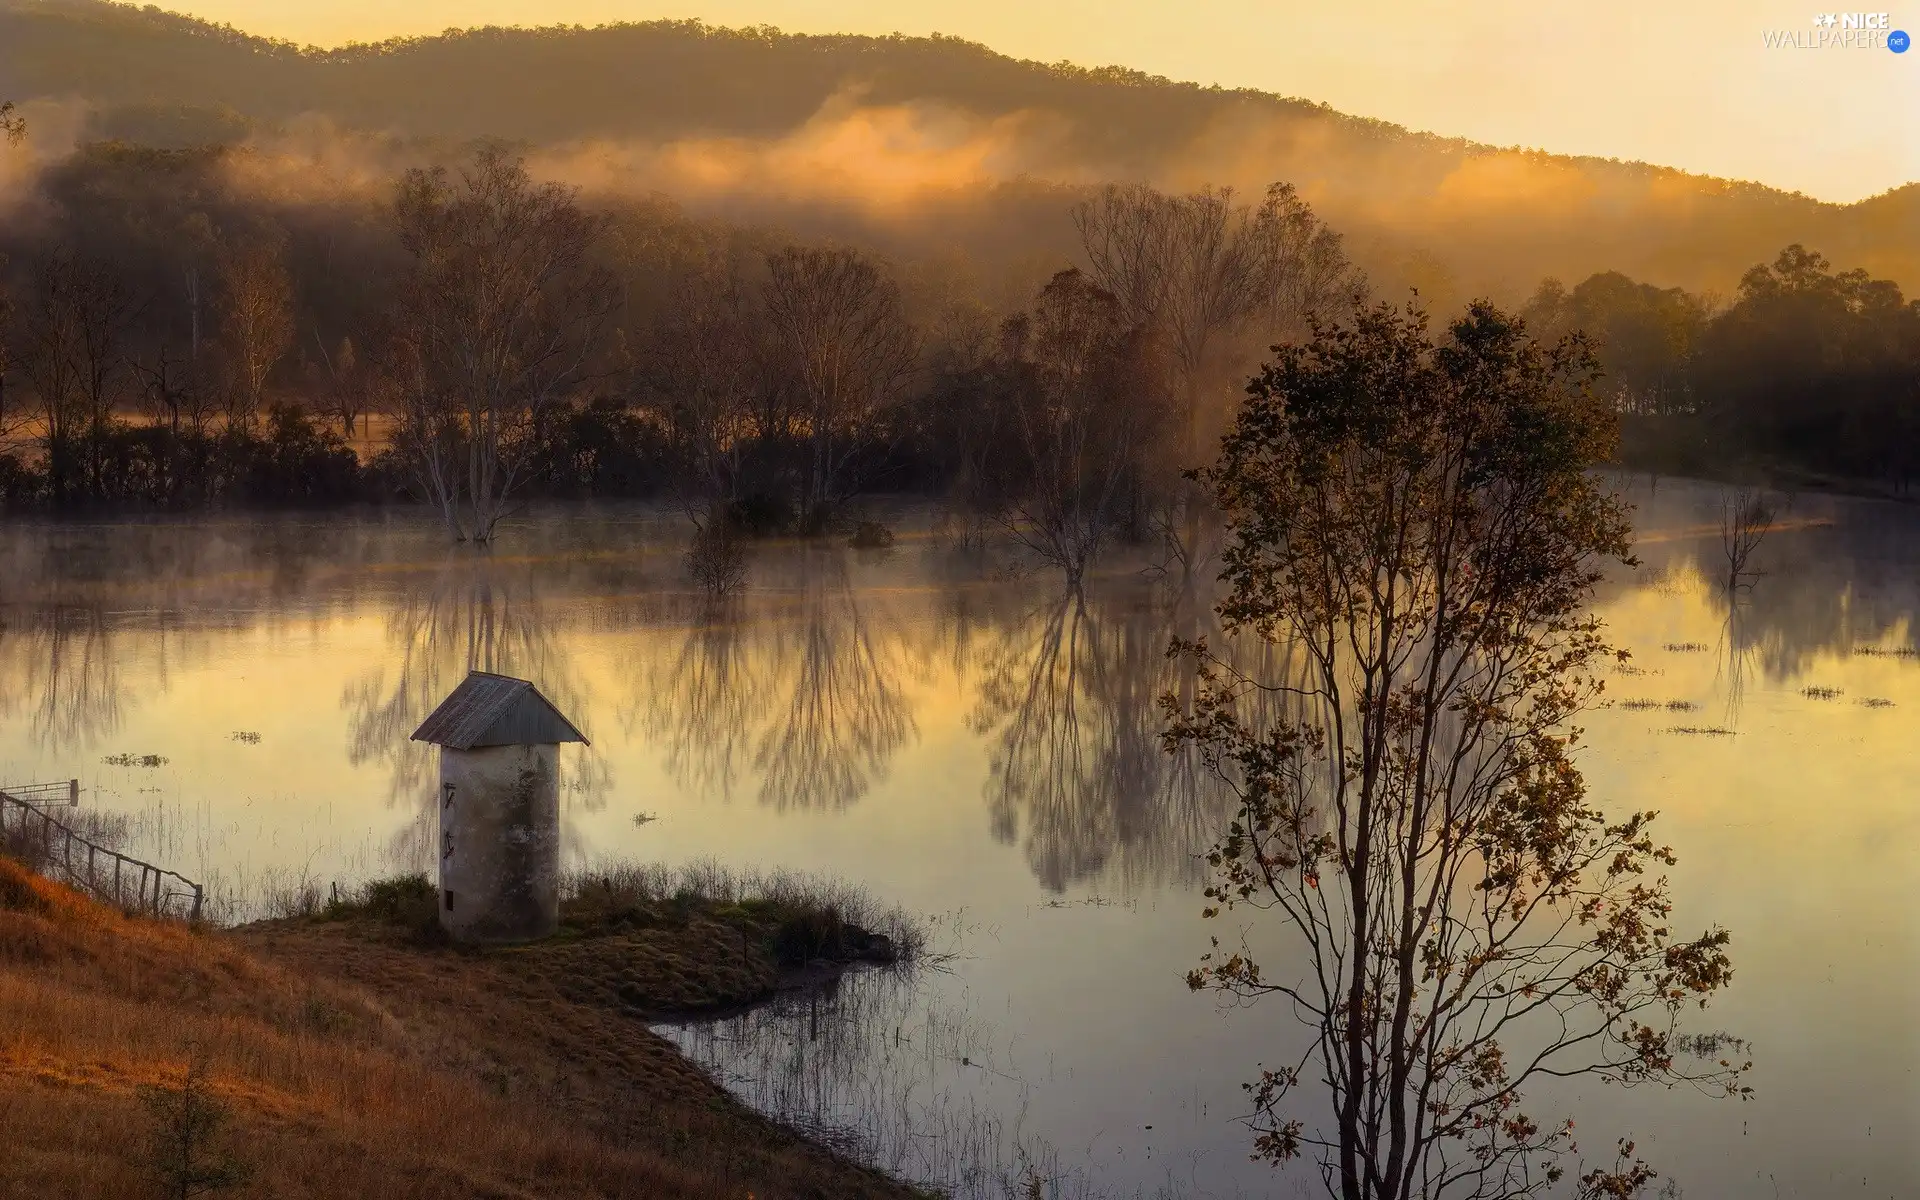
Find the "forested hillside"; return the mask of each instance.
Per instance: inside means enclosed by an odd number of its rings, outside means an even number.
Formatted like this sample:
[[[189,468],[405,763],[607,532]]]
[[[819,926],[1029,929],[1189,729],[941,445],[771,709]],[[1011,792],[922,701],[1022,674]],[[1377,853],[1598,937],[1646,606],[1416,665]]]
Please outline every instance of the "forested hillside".
[[[876,238],[958,240],[972,252],[1007,240],[1070,248],[1063,228],[1035,229],[1033,189],[1127,179],[1179,190],[1213,182],[1253,190],[1284,179],[1345,235],[1354,257],[1384,289],[1414,286],[1441,307],[1482,292],[1517,301],[1546,274],[1575,279],[1610,269],[1665,285],[1730,294],[1744,271],[1797,241],[1906,285],[1920,275],[1920,202],[1911,186],[1849,207],[1653,166],[1486,147],[1336,113],[1310,101],[1174,82],[1121,69],[1023,63],[956,39],[797,36],[669,21],[589,29],[481,30],[322,51],[275,43],[159,11],[87,2],[0,1],[0,94],[64,116],[39,127],[169,146],[271,137],[323,117],[331,126],[415,142],[502,138],[553,150],[548,171],[590,186],[666,192],[738,217],[834,231],[876,230]]]

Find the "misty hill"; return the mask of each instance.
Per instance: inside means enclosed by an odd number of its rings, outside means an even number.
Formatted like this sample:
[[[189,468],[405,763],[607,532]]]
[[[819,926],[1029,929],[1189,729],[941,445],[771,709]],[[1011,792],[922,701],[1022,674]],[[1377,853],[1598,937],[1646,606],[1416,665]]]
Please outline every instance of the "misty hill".
[[[1661,284],[1730,291],[1741,272],[1795,240],[1908,285],[1920,280],[1920,186],[1848,205],[1648,165],[1498,148],[1421,133],[1263,92],[1200,87],[1124,70],[1021,62],[960,39],[786,35],[770,29],[722,30],[684,21],[580,29],[478,30],[330,50],[302,49],[162,12],[76,0],[0,0],[0,94],[56,112],[84,111],[77,136],[179,145],[266,137],[319,116],[339,129],[428,142],[499,137],[546,149],[549,170],[587,185],[667,191],[694,205],[813,213],[898,229],[926,212],[967,210],[970,220],[936,225],[990,232],[1002,213],[1031,209],[1033,187],[1141,178],[1169,187],[1292,181],[1348,238],[1355,255],[1384,287],[1413,285],[1441,305],[1482,290],[1512,298],[1549,273],[1573,280],[1609,268]]]

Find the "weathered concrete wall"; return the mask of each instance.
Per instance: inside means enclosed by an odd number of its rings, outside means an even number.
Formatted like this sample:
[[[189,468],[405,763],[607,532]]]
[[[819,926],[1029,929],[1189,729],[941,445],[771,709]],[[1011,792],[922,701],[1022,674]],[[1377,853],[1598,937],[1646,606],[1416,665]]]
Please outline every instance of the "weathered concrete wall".
[[[556,745],[487,747],[466,751],[440,749],[439,841],[441,925],[457,940],[471,942],[514,942],[549,936],[558,928],[559,840]]]

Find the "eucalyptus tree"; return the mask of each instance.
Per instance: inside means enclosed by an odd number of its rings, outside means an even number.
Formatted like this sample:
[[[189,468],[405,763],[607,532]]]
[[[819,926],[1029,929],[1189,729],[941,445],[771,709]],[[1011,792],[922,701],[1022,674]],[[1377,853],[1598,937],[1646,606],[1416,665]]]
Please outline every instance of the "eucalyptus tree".
[[[905,314],[898,286],[872,257],[853,249],[832,247],[790,247],[768,255],[763,311],[772,351],[799,401],[790,433],[805,445],[800,471],[802,522],[814,527],[858,485],[856,464],[861,454],[886,436],[888,422],[912,381],[918,364],[918,335]]]
[[[997,510],[1008,530],[1046,562],[1063,570],[1070,589],[1077,589],[1087,567],[1116,533],[1128,495],[1157,436],[1165,431],[1165,408],[1155,346],[1148,332],[1127,322],[1120,302],[1078,270],[1058,273],[1041,292],[1031,313],[1017,315],[1004,323],[1000,350],[986,373],[985,402],[975,410],[998,431]]]
[[[1676,860],[1651,834],[1651,811],[1609,818],[1586,794],[1572,721],[1601,691],[1595,668],[1615,655],[1587,606],[1604,564],[1630,558],[1627,510],[1592,471],[1612,450],[1614,414],[1591,390],[1596,362],[1579,335],[1543,347],[1517,321],[1481,302],[1435,341],[1420,313],[1378,306],[1275,352],[1202,479],[1227,522],[1220,622],[1229,635],[1286,648],[1296,674],[1260,679],[1198,640],[1180,646],[1201,674],[1191,701],[1167,696],[1170,747],[1192,749],[1237,797],[1238,814],[1211,853],[1210,918],[1239,907],[1272,914],[1300,957],[1267,971],[1248,946],[1216,946],[1189,978],[1192,988],[1280,1001],[1305,1024],[1301,1043],[1261,1047],[1265,1067],[1251,1084],[1257,1154],[1277,1163],[1314,1156],[1330,1193],[1346,1200],[1499,1200],[1543,1194],[1560,1180],[1573,1122],[1535,1120],[1522,1105],[1532,1084],[1587,1075],[1627,1085],[1688,1083],[1740,1095],[1743,1064],[1688,1059],[1678,1038],[1679,1019],[1730,982],[1727,932],[1677,933],[1664,868]],[[1650,1173],[1624,1146],[1621,1162],[1586,1173],[1578,1188],[1589,1196],[1632,1196]]]
[[[747,485],[748,459],[779,423],[758,401],[765,357],[755,296],[738,258],[723,246],[702,247],[695,260],[678,271],[664,312],[658,318],[645,363],[674,456],[673,484],[682,505],[701,531],[717,520],[724,521],[728,506]]]
[[[1161,490],[1180,514],[1166,513],[1162,526],[1171,550],[1191,568],[1200,551],[1202,496],[1176,482],[1177,472],[1200,464],[1203,446],[1230,408],[1226,395],[1217,406],[1206,402],[1212,389],[1239,375],[1249,343],[1298,336],[1313,313],[1349,306],[1365,292],[1365,280],[1346,258],[1339,235],[1325,226],[1290,184],[1274,183],[1258,204],[1239,203],[1232,188],[1205,188],[1185,194],[1166,194],[1143,184],[1110,185],[1075,208],[1073,216],[1094,281],[1115,297],[1127,322],[1153,331],[1165,346],[1174,417]]]
[[[285,261],[284,236],[276,228],[235,234],[220,246],[216,257],[221,344],[229,375],[226,392],[228,428],[250,431],[262,408],[270,375],[291,347],[294,338],[293,283]]]
[[[455,541],[490,542],[517,486],[524,481],[535,428],[544,413],[583,383],[617,295],[612,275],[592,259],[604,222],[581,209],[573,189],[532,180],[522,163],[490,147],[459,171],[412,169],[400,185],[396,208],[400,239],[411,260],[400,294],[389,369],[400,409],[395,445],[430,499],[441,509]]]
[[[56,505],[70,499],[76,491],[89,496],[102,495],[105,438],[112,425],[126,370],[128,342],[141,303],[112,263],[62,247],[46,255],[35,267],[19,332],[21,366],[38,399],[37,416],[51,496]]]

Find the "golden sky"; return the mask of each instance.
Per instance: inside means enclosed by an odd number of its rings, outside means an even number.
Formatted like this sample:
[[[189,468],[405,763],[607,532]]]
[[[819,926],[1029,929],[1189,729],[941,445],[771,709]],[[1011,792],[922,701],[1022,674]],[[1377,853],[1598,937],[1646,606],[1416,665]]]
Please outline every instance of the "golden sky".
[[[1430,131],[1564,152],[1645,160],[1706,173],[1756,180],[1831,200],[1852,201],[1920,178],[1920,51],[1768,48],[1765,30],[1814,33],[1818,0],[1322,0],[717,0],[185,0],[185,11],[261,34],[320,44],[432,32],[456,25],[581,23],[695,17],[721,25],[770,24],[793,32],[948,33],[976,40],[1016,57],[1128,66],[1174,78],[1265,89]],[[1920,33],[1920,0],[1909,11],[1892,10],[1890,27]]]

